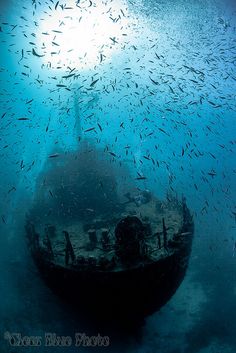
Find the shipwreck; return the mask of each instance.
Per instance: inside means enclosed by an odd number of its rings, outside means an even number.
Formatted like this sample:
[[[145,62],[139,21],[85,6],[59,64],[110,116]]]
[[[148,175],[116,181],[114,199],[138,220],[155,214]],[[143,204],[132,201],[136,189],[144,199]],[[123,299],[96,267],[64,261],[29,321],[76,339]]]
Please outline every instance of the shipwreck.
[[[183,197],[179,200],[177,196],[170,195],[164,200],[159,200],[154,193],[139,184],[125,168],[115,168],[111,158],[107,158],[107,152],[94,147],[88,141],[84,141],[79,151],[53,156],[38,178],[34,201],[27,215],[25,227],[29,249],[41,275],[49,287],[57,294],[77,309],[103,319],[110,320],[117,318],[140,318],[150,314],[161,308],[173,295],[184,278],[190,256],[194,229],[192,216]]]

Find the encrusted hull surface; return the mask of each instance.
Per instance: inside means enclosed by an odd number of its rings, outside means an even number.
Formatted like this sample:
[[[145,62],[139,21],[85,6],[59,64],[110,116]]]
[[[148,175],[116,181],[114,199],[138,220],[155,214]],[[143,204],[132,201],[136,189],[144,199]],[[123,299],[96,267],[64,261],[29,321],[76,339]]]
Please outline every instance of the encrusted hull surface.
[[[102,320],[114,320],[125,319],[134,320],[147,316],[160,309],[172,296],[178,288],[184,277],[187,268],[191,250],[193,234],[181,238],[175,250],[175,251],[156,262],[152,262],[123,270],[121,271],[95,271],[62,266],[56,265],[42,257],[37,253],[33,253],[34,259],[39,269],[41,274],[49,287],[57,294],[63,298],[72,305],[75,309]]]

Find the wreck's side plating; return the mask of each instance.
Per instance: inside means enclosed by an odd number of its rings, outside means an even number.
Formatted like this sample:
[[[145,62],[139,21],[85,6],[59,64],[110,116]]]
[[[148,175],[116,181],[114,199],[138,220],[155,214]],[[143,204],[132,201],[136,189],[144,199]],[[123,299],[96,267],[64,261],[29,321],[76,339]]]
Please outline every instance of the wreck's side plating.
[[[157,310],[169,300],[176,290],[184,277],[190,255],[193,235],[193,221],[184,199],[180,202],[173,197],[167,202],[159,202],[149,191],[145,190],[137,195],[127,194],[127,201],[122,205],[122,209],[108,217],[97,219],[92,219],[87,223],[82,221],[69,225],[64,229],[62,225],[47,224],[45,228],[36,229],[35,225],[28,219],[26,226],[26,231],[32,255],[41,273],[49,286],[57,293],[78,308],[92,314],[105,318],[124,317],[143,317]]]

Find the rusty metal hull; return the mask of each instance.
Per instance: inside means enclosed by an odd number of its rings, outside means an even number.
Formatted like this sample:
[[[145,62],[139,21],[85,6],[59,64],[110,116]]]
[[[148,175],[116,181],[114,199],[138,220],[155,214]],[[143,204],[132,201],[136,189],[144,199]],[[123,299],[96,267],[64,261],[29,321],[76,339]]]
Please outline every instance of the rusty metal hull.
[[[97,271],[70,266],[66,267],[57,265],[46,259],[37,252],[33,252],[33,257],[40,272],[47,284],[54,292],[72,305],[76,309],[98,319],[107,320],[131,319],[134,320],[147,316],[158,310],[170,299],[177,289],[184,278],[190,256],[193,236],[193,233],[178,240],[178,244],[172,244],[172,252],[156,262],[150,262],[145,264],[141,263],[137,266],[120,271]]]

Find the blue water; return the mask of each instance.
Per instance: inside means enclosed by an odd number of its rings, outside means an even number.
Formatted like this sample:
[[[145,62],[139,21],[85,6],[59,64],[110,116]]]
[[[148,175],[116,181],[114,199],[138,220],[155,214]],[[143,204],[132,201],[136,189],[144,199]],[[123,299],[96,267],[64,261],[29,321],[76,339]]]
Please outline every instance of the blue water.
[[[0,1],[0,80],[1,84],[0,107],[1,134],[0,139],[0,232],[1,291],[0,312],[0,352],[32,351],[47,352],[76,352],[80,349],[90,351],[130,352],[193,353],[217,352],[231,353],[236,351],[235,324],[236,309],[235,300],[236,293],[234,244],[236,240],[236,167],[235,163],[236,133],[235,95],[236,89],[236,7],[233,1],[120,1],[22,1]],[[98,333],[100,328],[93,328],[76,317],[55,298],[38,277],[25,246],[24,233],[24,216],[34,196],[37,178],[51,154],[77,150],[85,137],[91,139],[98,147],[106,148],[113,164],[128,166],[137,186],[148,188],[162,199],[170,189],[186,196],[188,205],[193,212],[196,230],[191,260],[186,278],[173,298],[162,310],[148,318],[140,332],[125,338],[117,333],[112,334],[109,348],[86,348],[10,347],[3,332],[18,332],[24,335],[43,335],[47,332],[73,336],[74,332]],[[136,180],[141,175],[147,179]]]

